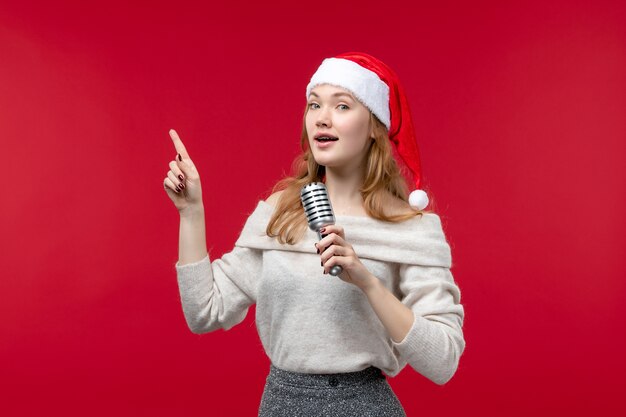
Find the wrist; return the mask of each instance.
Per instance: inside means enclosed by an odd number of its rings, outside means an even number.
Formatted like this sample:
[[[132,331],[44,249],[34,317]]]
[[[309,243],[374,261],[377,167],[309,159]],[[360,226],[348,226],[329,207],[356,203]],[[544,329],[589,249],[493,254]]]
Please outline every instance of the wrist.
[[[382,284],[382,283],[377,277],[372,274],[370,274],[368,278],[364,281],[366,282],[360,284],[359,287],[368,297],[379,289]]]
[[[184,208],[179,211],[179,215],[181,219],[185,218],[195,218],[199,216],[204,216],[204,209],[203,204],[200,204],[196,205],[191,205]]]

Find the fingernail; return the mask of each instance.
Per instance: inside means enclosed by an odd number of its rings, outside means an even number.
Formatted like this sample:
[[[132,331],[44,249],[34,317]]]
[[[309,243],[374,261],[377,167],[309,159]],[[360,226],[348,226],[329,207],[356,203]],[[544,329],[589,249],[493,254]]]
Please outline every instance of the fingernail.
[[[179,161],[182,161],[182,158],[180,154],[178,154],[178,157]]]
[[[181,183],[179,186],[182,190],[183,189],[185,188],[184,184]]]
[[[180,191],[179,187],[176,187],[175,191],[176,189],[176,192],[178,192]]]
[[[320,233],[324,233],[325,232],[325,228],[321,228],[323,229],[320,229]]]
[[[183,175],[181,174],[179,174],[178,177],[182,182],[184,179]]]
[[[321,262],[321,266],[323,267],[323,262]]]

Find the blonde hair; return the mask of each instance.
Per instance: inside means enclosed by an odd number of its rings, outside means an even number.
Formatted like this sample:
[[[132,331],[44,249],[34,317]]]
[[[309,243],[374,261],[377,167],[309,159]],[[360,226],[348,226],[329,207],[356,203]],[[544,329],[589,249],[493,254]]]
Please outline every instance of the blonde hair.
[[[366,157],[366,164],[364,181],[360,189],[364,202],[365,211],[369,216],[379,220],[390,222],[401,222],[422,214],[425,211],[414,211],[410,213],[388,216],[384,211],[383,206],[389,202],[389,195],[399,198],[407,203],[408,188],[405,180],[392,154],[392,146],[389,140],[387,128],[374,114],[370,112],[369,126],[373,126],[372,133],[373,139]],[[317,164],[309,146],[309,140],[306,130],[306,115],[309,109],[308,104],[304,111],[303,124],[300,144],[303,152],[294,159],[292,167],[293,176],[287,176],[276,183],[271,192],[283,191],[276,204],[276,208],[266,228],[266,234],[270,237],[277,237],[280,243],[295,244],[302,238],[308,226],[301,202],[300,195],[301,188],[305,185],[312,182],[321,182],[325,174],[325,167]]]

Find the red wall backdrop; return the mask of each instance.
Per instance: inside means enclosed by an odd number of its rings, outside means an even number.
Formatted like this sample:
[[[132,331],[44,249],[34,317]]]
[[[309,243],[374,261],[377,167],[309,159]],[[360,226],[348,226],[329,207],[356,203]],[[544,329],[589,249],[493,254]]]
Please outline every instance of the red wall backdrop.
[[[408,367],[390,382],[410,416],[624,415],[626,386],[625,275],[626,4],[622,1],[458,2],[357,2],[232,4],[211,5],[189,1],[167,2],[1,2],[0,7],[0,136],[2,143],[0,326],[0,414],[8,416],[62,415],[173,416],[255,416],[269,364],[256,333],[253,308],[243,323],[229,331],[194,336],[185,326],[175,276],[178,239],[178,214],[161,186],[175,151],[167,131],[176,127],[200,171],[204,191],[208,243],[213,259],[231,249],[247,216],[288,168],[298,149],[306,82],[324,57],[351,50],[370,52],[394,68],[407,88],[422,154],[425,180],[433,196],[453,251],[453,272],[463,294],[467,347],[456,375],[447,385],[437,386]]]

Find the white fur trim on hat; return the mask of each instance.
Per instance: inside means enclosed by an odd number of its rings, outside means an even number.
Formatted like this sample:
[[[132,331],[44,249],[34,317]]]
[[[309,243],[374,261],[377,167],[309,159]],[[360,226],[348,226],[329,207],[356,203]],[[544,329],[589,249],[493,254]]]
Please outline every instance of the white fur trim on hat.
[[[410,193],[409,198],[409,202],[410,206],[418,210],[422,210],[428,205],[429,201],[427,194],[422,190],[415,190]]]
[[[388,85],[380,79],[376,73],[350,60],[338,58],[326,58],[319,67],[312,77],[306,89],[306,98],[308,101],[311,90],[316,86],[322,84],[330,84],[344,88],[352,92],[356,98],[369,108],[388,129],[390,128],[389,91]]]

